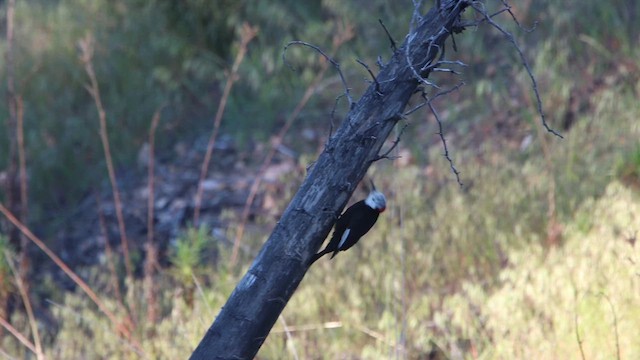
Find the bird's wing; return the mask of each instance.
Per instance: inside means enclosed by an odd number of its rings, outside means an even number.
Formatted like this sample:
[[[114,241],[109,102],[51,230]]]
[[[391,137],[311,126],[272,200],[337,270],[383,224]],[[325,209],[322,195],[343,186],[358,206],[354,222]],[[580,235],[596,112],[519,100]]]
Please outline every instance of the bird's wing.
[[[341,249],[349,236],[351,229],[349,228],[347,228],[342,235],[339,243],[337,248],[340,249]]]

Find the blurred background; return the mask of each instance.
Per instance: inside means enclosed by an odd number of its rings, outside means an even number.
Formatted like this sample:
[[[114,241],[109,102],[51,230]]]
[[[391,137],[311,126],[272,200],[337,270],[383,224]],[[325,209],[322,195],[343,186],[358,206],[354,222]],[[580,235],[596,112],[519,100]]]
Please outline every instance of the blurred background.
[[[339,75],[317,52],[302,46],[290,46],[283,62],[283,49],[292,39],[312,43],[339,62],[355,100],[369,86],[370,76],[357,58],[376,72],[391,56],[390,42],[379,20],[399,45],[408,32],[414,5],[411,1],[350,1],[58,0],[0,1],[4,41],[0,43],[3,99],[0,103],[0,201],[58,257],[58,264],[12,226],[7,211],[0,221],[1,355],[12,358],[96,359],[101,358],[184,359],[195,347],[260,248],[315,159],[348,110]],[[434,114],[422,108],[399,124],[387,147],[406,126],[392,159],[376,162],[368,172],[388,198],[388,207],[373,230],[355,247],[331,260],[323,258],[311,268],[258,354],[259,359],[515,359],[640,359],[640,250],[635,246],[640,224],[640,53],[640,4],[633,0],[521,1],[512,4],[520,29],[506,12],[494,19],[514,35],[534,71],[548,124],[564,136],[563,140],[543,130],[530,80],[515,47],[486,22],[455,35],[456,50],[449,38],[446,59],[463,61],[467,66],[451,65],[460,75],[440,71],[429,78],[443,90],[462,87],[434,101],[442,122],[450,156],[461,177],[461,188],[445,157]],[[486,0],[485,7],[490,14],[503,7],[502,1]],[[474,9],[467,9],[465,20],[482,18]],[[351,201],[361,200],[367,192],[357,189]],[[70,280],[69,271],[79,275],[86,283]]]

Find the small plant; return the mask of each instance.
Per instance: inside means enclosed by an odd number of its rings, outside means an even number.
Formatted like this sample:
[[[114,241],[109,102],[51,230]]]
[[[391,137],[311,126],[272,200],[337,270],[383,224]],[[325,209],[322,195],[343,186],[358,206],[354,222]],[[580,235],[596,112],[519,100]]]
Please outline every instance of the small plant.
[[[206,226],[201,226],[197,228],[190,227],[180,236],[176,240],[170,255],[170,260],[173,265],[172,272],[174,278],[180,285],[183,291],[183,295],[187,304],[193,305],[193,292],[196,286],[195,277],[202,269],[201,261],[207,245],[212,243],[212,238],[208,235],[209,231]]]
[[[637,190],[640,190],[640,143],[635,148],[635,149],[630,152],[626,154],[621,164],[618,169],[618,175],[622,182],[631,187]]]

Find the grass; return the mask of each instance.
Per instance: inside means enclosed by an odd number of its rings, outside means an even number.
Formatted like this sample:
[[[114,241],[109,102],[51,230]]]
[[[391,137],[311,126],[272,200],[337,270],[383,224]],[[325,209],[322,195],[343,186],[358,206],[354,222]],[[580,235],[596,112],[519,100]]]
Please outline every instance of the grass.
[[[558,185],[557,201],[563,230],[560,246],[546,247],[546,178],[541,150],[535,145],[525,153],[492,153],[492,158],[477,162],[488,155],[458,148],[455,159],[471,186],[464,192],[458,188],[438,148],[431,149],[432,170],[425,176],[425,167],[410,165],[398,169],[391,163],[380,163],[375,170],[378,186],[389,195],[389,207],[373,231],[353,249],[330,260],[320,261],[312,268],[283,313],[287,328],[279,321],[259,353],[260,358],[294,358],[294,351],[301,358],[354,358],[371,359],[396,356],[418,357],[431,352],[434,343],[448,355],[460,352],[464,358],[580,358],[580,345],[587,358],[615,358],[617,350],[630,359],[640,355],[633,329],[639,326],[637,290],[640,253],[628,240],[640,226],[639,194],[615,180],[617,160],[627,158],[640,129],[634,127],[630,94],[621,94],[615,103],[603,98],[594,115],[585,116],[568,132],[566,141],[552,143],[553,175]],[[193,273],[203,286],[188,302],[181,287],[192,280],[184,278],[189,270],[161,275],[160,287],[162,319],[151,338],[140,337],[144,354],[156,358],[178,358],[193,349],[243,272],[219,262],[215,268],[197,261],[206,233],[202,230],[188,230],[177,244],[176,262],[199,270]],[[108,322],[80,294],[68,294],[54,313],[61,322],[60,332],[44,352],[69,358],[111,356],[137,359],[138,355],[125,342],[111,335]],[[257,250],[265,237],[263,230],[248,231],[245,245]],[[219,246],[219,258],[226,259],[232,254],[228,246]],[[598,122],[596,117],[606,114],[616,122]],[[247,265],[253,256],[243,253],[239,261]],[[77,333],[89,334],[80,342]]]

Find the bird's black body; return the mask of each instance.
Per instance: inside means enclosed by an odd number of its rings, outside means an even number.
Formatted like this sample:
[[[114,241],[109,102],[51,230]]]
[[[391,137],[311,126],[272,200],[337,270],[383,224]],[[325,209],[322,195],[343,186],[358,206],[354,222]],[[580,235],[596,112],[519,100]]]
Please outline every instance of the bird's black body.
[[[348,208],[337,220],[332,237],[325,249],[314,255],[310,260],[310,265],[324,255],[329,253],[333,253],[331,259],[340,251],[344,251],[350,248],[358,242],[360,238],[368,232],[376,222],[380,213],[384,211],[384,207],[376,209],[367,204],[366,200],[361,200]]]

